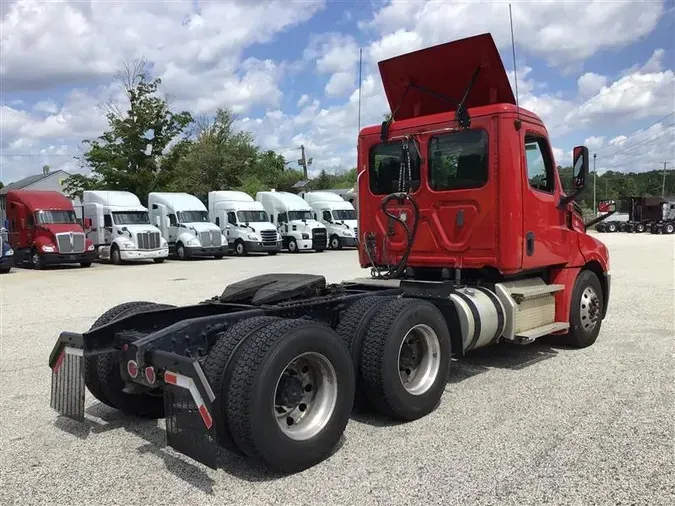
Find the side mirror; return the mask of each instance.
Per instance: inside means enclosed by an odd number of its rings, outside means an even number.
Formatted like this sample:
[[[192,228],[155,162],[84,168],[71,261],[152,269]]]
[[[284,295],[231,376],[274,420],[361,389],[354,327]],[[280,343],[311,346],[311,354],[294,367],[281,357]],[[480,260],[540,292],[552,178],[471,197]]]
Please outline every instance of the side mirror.
[[[86,230],[88,230],[92,228],[92,222],[91,218],[84,218],[83,221],[83,228]]]
[[[576,146],[573,150],[573,186],[575,190],[580,191],[585,187],[585,183],[589,170],[589,152],[587,147],[583,146]]]
[[[613,213],[616,209],[616,204],[615,200],[602,200],[598,202],[597,208],[597,212],[600,213]]]

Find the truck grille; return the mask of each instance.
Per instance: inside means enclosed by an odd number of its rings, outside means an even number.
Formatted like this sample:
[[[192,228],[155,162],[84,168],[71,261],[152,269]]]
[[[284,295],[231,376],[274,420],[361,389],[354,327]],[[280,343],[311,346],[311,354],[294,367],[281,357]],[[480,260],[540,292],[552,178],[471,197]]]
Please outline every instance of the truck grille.
[[[312,235],[313,247],[325,248],[327,244],[327,235],[325,229],[316,228],[312,230]]]
[[[85,249],[85,237],[83,233],[61,233],[56,235],[57,246],[59,253],[65,254],[68,253],[83,253]]]
[[[277,232],[273,230],[264,230],[259,234],[261,234],[261,238],[264,245],[273,245],[277,243]]]
[[[160,232],[144,232],[137,234],[138,242],[138,249],[152,250],[160,248]]]
[[[221,235],[219,231],[212,230],[214,231],[208,231],[200,232],[199,236],[200,242],[203,247],[217,246],[221,246]]]

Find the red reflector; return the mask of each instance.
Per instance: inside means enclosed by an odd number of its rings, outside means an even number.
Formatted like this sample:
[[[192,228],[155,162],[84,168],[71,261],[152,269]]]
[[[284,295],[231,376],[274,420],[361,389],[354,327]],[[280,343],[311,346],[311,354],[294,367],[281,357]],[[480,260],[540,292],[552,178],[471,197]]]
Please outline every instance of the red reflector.
[[[212,419],[209,412],[208,411],[205,406],[203,404],[199,406],[199,411],[202,418],[208,430],[212,427]]]
[[[148,383],[153,384],[155,383],[156,377],[155,371],[153,367],[150,366],[145,368],[145,378]]]
[[[138,376],[138,367],[137,363],[133,360],[129,360],[127,364],[127,371],[130,377],[135,378]]]
[[[60,354],[57,359],[56,363],[54,365],[53,370],[54,372],[58,372],[58,371],[62,365],[63,361],[65,357],[65,348]]]
[[[124,351],[127,351],[129,347],[129,345],[125,343],[122,347],[123,352]]]
[[[168,371],[164,373],[164,382],[172,384],[177,385],[178,381],[176,374]]]

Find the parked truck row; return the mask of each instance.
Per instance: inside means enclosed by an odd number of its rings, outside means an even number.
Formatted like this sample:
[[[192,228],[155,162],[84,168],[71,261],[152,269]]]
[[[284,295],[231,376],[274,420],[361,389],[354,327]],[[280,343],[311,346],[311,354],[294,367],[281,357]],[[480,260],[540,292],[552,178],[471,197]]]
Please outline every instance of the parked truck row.
[[[653,234],[675,234],[675,197],[631,197],[620,207],[622,212],[615,215],[613,220],[607,219],[596,226],[596,231],[611,233],[616,232],[639,233],[649,232]],[[599,206],[599,213],[604,213],[601,202]]]
[[[294,253],[301,251],[323,252],[327,248],[357,247],[358,233],[354,206],[332,192],[306,192],[303,196],[275,190],[258,192],[255,199],[242,191],[212,191],[208,193],[207,206],[195,196],[182,192],[153,192],[148,195],[146,208],[135,194],[125,191],[84,191],[82,198],[82,221],[77,220],[72,202],[59,192],[14,190],[7,193],[6,251],[2,252],[2,271],[8,265],[28,265],[36,269],[52,264],[78,263],[83,267],[89,267],[96,258],[116,264],[147,259],[162,264],[169,256],[184,260],[195,257],[208,257],[219,259],[229,254],[241,256],[256,252],[274,255],[284,250]]]

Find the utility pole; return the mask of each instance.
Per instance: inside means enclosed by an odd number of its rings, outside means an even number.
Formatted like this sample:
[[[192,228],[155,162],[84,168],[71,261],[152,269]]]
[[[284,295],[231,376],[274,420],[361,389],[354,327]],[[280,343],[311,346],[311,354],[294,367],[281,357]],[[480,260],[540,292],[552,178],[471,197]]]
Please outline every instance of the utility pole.
[[[594,216],[597,216],[597,210],[596,197],[597,193],[596,190],[597,182],[596,161],[597,153],[594,153],[593,158],[593,169],[594,175],[593,196],[593,210]]]
[[[307,159],[305,153],[305,149],[304,144],[300,146],[301,154],[301,158],[298,160],[298,164],[303,167],[303,172],[305,181],[308,177],[308,171],[307,167],[312,164],[312,158]]]
[[[665,192],[666,174],[666,167],[668,162],[663,162],[664,166],[663,171],[662,193],[661,197],[665,197]]]

